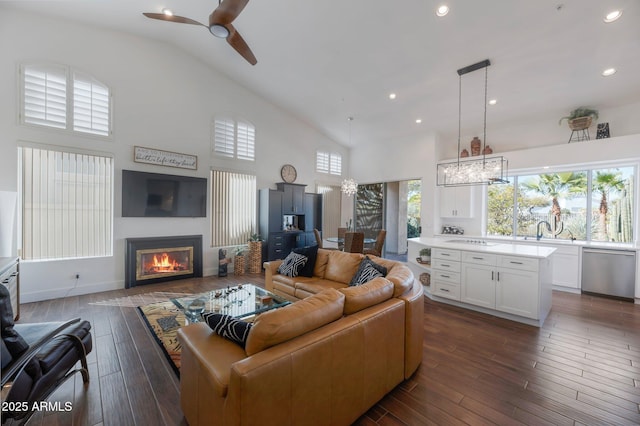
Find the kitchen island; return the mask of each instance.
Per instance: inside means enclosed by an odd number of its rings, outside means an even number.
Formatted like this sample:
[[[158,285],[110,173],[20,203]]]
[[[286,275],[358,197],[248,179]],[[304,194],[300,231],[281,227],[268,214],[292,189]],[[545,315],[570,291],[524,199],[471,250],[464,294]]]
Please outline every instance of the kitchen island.
[[[552,268],[551,257],[556,249],[552,247],[523,245],[475,240],[418,237],[408,240],[408,265],[425,287],[425,294],[434,300],[512,320],[540,327],[546,318],[551,308],[552,284]],[[431,260],[423,261],[420,257],[420,251],[426,248],[431,250]]]

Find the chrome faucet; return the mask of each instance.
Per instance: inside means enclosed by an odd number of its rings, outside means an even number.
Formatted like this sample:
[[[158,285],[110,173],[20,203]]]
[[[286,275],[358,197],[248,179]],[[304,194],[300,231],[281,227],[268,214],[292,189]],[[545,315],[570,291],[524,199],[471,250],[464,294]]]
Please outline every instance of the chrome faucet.
[[[536,226],[536,240],[540,240],[541,239],[543,235],[541,230],[541,226],[542,224],[546,224],[546,227],[549,232],[552,232],[551,224],[549,222],[545,221],[539,221]]]

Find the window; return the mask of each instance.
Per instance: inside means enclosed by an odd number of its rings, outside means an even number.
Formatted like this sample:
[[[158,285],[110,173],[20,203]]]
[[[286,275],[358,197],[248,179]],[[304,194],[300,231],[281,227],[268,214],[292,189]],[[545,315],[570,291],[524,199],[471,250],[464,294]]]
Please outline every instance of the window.
[[[633,242],[634,198],[635,167],[631,166],[598,169],[565,171],[535,175],[510,176],[511,183],[506,185],[492,185],[488,189],[487,235],[506,236],[535,237],[541,232],[545,238],[567,239],[574,238],[579,240],[596,241]]]
[[[212,125],[213,151],[216,155],[244,160],[255,161],[255,127],[249,122],[242,120],[237,120],[227,117],[219,117],[214,119]]]
[[[342,175],[342,158],[340,154],[336,153],[331,153],[327,152],[317,151],[316,160],[316,171],[320,173],[325,173],[335,175]]]
[[[19,152],[20,181],[22,206],[22,255],[24,259],[37,260],[108,256],[112,255],[113,179],[113,161],[111,157],[28,147],[20,147]]]
[[[247,174],[215,170],[211,170],[212,189],[211,222],[212,234],[211,243],[213,247],[237,245],[246,244],[256,227],[257,205],[256,176]]]
[[[79,132],[105,136],[110,135],[111,97],[108,87],[89,76],[74,72],[66,67],[51,65],[27,65],[22,67],[21,73],[22,77],[22,108],[21,119],[22,123],[64,129],[70,129],[68,116],[72,117],[72,130]],[[69,88],[73,89],[69,96]]]

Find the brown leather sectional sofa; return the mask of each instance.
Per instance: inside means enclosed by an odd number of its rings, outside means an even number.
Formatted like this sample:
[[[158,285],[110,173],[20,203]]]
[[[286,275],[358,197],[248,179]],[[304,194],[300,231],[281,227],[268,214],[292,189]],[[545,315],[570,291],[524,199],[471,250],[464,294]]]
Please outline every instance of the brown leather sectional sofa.
[[[266,288],[296,302],[288,306],[261,314],[256,318],[244,348],[213,333],[206,324],[200,323],[179,329],[178,338],[182,345],[181,378],[181,402],[183,411],[189,425],[347,425],[353,422],[396,386],[415,372],[422,358],[424,300],[422,287],[404,264],[374,257],[374,261],[389,268],[386,278],[378,277],[361,286],[349,287],[347,283],[356,271],[363,255],[319,249],[313,277],[284,278],[277,273],[278,261],[266,263]]]

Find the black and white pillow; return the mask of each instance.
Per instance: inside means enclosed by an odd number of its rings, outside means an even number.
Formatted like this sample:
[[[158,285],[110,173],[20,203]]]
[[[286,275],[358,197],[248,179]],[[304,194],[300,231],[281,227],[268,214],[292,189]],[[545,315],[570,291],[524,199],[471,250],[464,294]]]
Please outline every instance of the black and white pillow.
[[[377,277],[382,277],[386,276],[387,268],[372,261],[369,257],[365,257],[361,262],[354,276],[350,282],[349,286],[358,286],[370,281]]]
[[[304,267],[299,270],[299,275],[306,277],[313,277],[314,270],[317,258],[318,246],[314,245],[315,246],[307,246],[299,248],[294,248],[292,251],[298,254],[305,255],[308,259]]]
[[[215,333],[238,344],[244,349],[246,342],[250,330],[253,324],[237,319],[230,315],[214,313],[206,313],[202,315],[204,320]]]
[[[297,277],[304,266],[305,266],[308,260],[308,257],[294,252],[291,252],[283,261],[279,267],[278,272],[283,275],[291,277]]]

